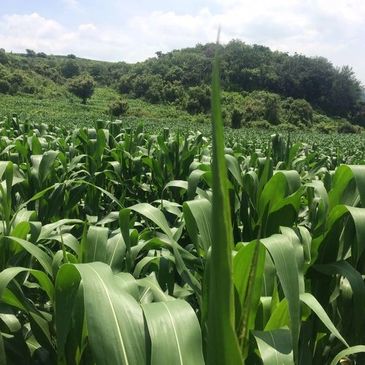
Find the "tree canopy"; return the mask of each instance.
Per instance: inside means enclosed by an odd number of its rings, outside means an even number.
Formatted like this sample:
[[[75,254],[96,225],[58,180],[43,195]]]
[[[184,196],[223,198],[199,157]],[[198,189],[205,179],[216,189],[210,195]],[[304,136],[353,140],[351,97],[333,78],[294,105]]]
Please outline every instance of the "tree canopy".
[[[94,91],[95,85],[94,79],[89,75],[81,75],[76,77],[75,77],[70,80],[68,86],[69,91],[78,97],[81,98],[83,104],[86,104],[87,99],[91,97]]]
[[[159,94],[162,99],[167,99],[164,95],[164,89],[170,89],[173,82],[175,88],[182,87],[186,92],[192,87],[210,84],[212,59],[218,46],[221,56],[221,70],[222,86],[224,90],[237,92],[262,90],[297,99],[304,99],[315,107],[332,116],[348,117],[356,111],[362,96],[362,87],[349,66],[338,68],[322,56],[313,58],[297,54],[291,56],[286,53],[272,51],[267,47],[256,45],[248,45],[238,40],[233,40],[226,45],[207,44],[175,51],[164,54],[159,52],[158,56],[132,66],[120,79],[120,91],[139,97],[143,96],[148,100],[150,94]]]

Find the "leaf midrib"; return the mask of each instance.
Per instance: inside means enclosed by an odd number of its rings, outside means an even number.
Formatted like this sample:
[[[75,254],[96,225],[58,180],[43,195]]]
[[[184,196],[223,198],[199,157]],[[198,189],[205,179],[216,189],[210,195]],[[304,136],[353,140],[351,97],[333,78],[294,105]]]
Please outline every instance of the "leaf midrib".
[[[94,268],[90,266],[90,268],[96,275],[98,277],[105,292],[112,311],[112,315],[114,320],[117,325],[118,337],[121,344],[122,350],[122,354],[126,365],[130,365],[128,360],[124,343],[120,329],[117,318],[115,310],[107,288],[102,279],[98,273]]]

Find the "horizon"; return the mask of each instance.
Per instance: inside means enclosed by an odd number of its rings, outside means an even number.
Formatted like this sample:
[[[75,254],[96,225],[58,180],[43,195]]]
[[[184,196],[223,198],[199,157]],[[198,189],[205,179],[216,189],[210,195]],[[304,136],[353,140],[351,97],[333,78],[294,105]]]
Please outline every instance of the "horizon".
[[[183,3],[175,1],[158,0],[152,3],[146,0],[136,3],[114,0],[106,0],[102,3],[97,0],[55,0],[50,4],[44,1],[32,0],[13,0],[12,2],[3,4],[0,13],[0,47],[10,52],[21,53],[28,49],[49,54],[60,55],[75,54],[77,57],[102,61],[136,63],[155,56],[158,51],[165,53],[174,50],[214,42],[219,24],[222,28],[221,43],[226,44],[229,40],[238,39],[247,44],[258,44],[292,55],[296,53],[311,57],[326,57],[335,67],[350,66],[358,80],[365,86],[365,66],[362,61],[365,56],[363,41],[365,37],[365,3],[360,0],[305,0],[279,0],[274,3],[269,0],[259,0],[253,3],[246,0],[188,0]]]

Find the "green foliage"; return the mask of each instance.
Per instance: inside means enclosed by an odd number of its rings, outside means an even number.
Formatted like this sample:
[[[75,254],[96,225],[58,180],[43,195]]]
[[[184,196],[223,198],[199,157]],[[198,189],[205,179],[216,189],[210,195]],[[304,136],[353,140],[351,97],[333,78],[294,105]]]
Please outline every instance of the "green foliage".
[[[158,80],[154,80],[148,87],[148,89],[146,93],[145,94],[145,100],[146,100],[154,104],[161,102],[162,96],[162,87],[161,83]]]
[[[111,103],[109,106],[109,111],[111,115],[117,117],[123,115],[124,115],[128,112],[129,106],[128,102],[124,99],[120,98]]]
[[[237,129],[241,127],[243,118],[243,113],[241,110],[236,107],[234,108],[233,108],[231,116],[231,126],[233,129]]]
[[[194,48],[189,48],[164,54],[160,53],[159,57],[150,59],[132,67],[122,77],[121,83],[125,84],[127,78],[139,76],[143,78],[158,76],[164,86],[168,82],[179,81],[186,90],[191,86],[209,85],[209,78],[211,70],[211,61],[216,48],[220,49],[222,56],[222,79],[223,89],[227,91],[250,91],[261,90],[279,94],[283,97],[292,97],[296,99],[305,99],[315,107],[320,109],[331,115],[338,115],[346,117],[350,114],[355,112],[361,96],[361,87],[352,70],[346,66],[340,69],[335,68],[329,61],[322,57],[311,58],[300,55],[289,56],[288,54],[277,52],[272,52],[269,48],[257,45],[250,46],[234,39],[225,46],[212,44],[198,45]],[[275,109],[278,101],[272,100],[273,116],[269,112],[268,120],[276,123],[275,119],[277,119]],[[128,85],[129,91],[124,87],[124,93],[133,91],[133,85]]]
[[[95,85],[94,79],[90,76],[85,74],[73,78],[69,81],[68,86],[68,90],[75,95],[80,98],[81,98],[83,104],[86,104],[87,99],[89,99],[92,95],[94,91]]]
[[[36,54],[38,56],[36,57],[47,58],[47,54],[43,52],[39,52]]]
[[[264,120],[265,112],[266,108],[265,107],[264,100],[260,99],[257,99],[251,96],[247,96],[244,100],[243,109],[243,113],[245,120],[245,122],[248,122],[258,120]]]
[[[25,95],[27,94],[12,96],[10,95],[0,94],[0,109],[2,115],[11,115],[15,113],[22,118],[69,128],[82,127],[91,127],[98,118],[106,119],[110,118],[109,105],[120,97],[117,92],[112,89],[96,87],[94,93],[85,105],[79,102],[79,99],[68,92],[63,88],[52,88],[50,87],[45,90],[46,94]],[[191,115],[178,109],[174,106],[160,105],[156,105],[148,103],[140,99],[126,98],[129,106],[128,115],[123,118],[127,124],[132,126],[142,120],[151,122],[151,126],[155,129],[159,130],[166,126],[173,124],[183,129],[189,128],[192,119]],[[206,115],[203,119],[208,119]]]
[[[78,63],[74,59],[70,59],[66,61],[65,61],[63,65],[61,67],[61,74],[66,78],[72,78],[76,76],[80,75],[80,68]]]
[[[0,49],[0,64],[3,64],[4,65],[8,63],[8,57],[4,49]]]
[[[224,153],[223,124],[221,117],[220,98],[219,59],[216,54],[213,68],[212,87],[212,153],[213,157],[212,166],[212,209],[211,224],[212,235],[210,256],[206,270],[206,298],[203,297],[207,311],[207,361],[208,365],[221,364],[242,364],[242,356],[240,352],[238,339],[235,332],[235,314],[234,291],[232,272],[232,260],[233,238],[228,186],[228,177]]]
[[[257,101],[262,102],[262,109],[261,114],[258,110],[256,116],[257,117],[253,119],[258,119],[262,118],[273,124],[279,124],[279,120],[280,106],[281,108],[280,101],[281,101],[279,95],[262,91],[257,91],[250,94],[250,97]],[[248,109],[248,115],[250,112]],[[247,120],[252,120],[251,118]]]
[[[346,357],[363,364],[365,316],[363,306],[365,295],[364,276],[364,165],[365,148],[362,135],[326,135],[298,132],[289,136],[251,129],[225,130],[224,145],[215,75],[213,114],[215,120],[214,135],[203,124],[175,122],[175,132],[171,121],[161,128],[162,120],[152,121],[141,126],[135,121],[100,121],[77,128],[72,116],[72,127],[42,123],[34,116],[31,121],[11,116],[0,119],[0,232],[0,315],[1,321],[0,358],[10,364],[90,364],[97,363],[176,364],[243,364],[261,365],[281,363],[331,365]],[[106,89],[97,89],[88,106],[74,103],[73,108],[83,110],[97,108],[97,103],[117,95]],[[130,109],[148,107],[161,113],[162,108],[129,99]],[[98,114],[83,114],[92,120]],[[105,110],[107,105],[102,103],[97,110]],[[9,105],[12,96],[3,95]],[[58,105],[63,110],[68,103]]]
[[[338,127],[337,131],[340,133],[349,133],[351,134],[360,133],[360,131],[359,127],[354,125],[350,123],[346,120],[339,122],[341,123]]]
[[[207,44],[181,50],[176,50],[166,54],[158,53],[159,56],[136,64],[102,62],[77,58],[75,55],[63,56],[48,55],[29,50],[28,56],[0,52],[0,64],[6,68],[6,77],[0,77],[11,84],[9,92],[13,94],[28,93],[46,97],[53,92],[62,93],[67,80],[81,74],[90,74],[98,85],[117,89],[123,94],[155,104],[171,104],[192,114],[210,112],[207,89],[210,82],[211,62],[216,49],[220,50],[222,58],[222,86],[225,91],[222,102],[225,125],[232,125],[232,111],[236,108],[243,116],[243,124],[257,120],[265,120],[274,125],[289,123],[303,127],[317,124],[311,119],[311,109],[332,116],[338,115],[348,119],[352,122],[362,123],[363,118],[362,105],[362,90],[350,67],[336,68],[324,58],[310,58],[300,55],[291,56],[278,52],[272,52],[269,48],[256,45],[251,46],[238,41],[231,41],[226,46]],[[301,99],[290,107],[286,98]],[[10,80],[13,74],[22,76],[22,82],[17,78]],[[232,93],[232,97],[226,99],[225,94]],[[304,100],[311,104],[306,106]],[[241,100],[246,97],[246,101]]]
[[[284,117],[288,123],[295,124],[293,125],[298,125],[302,124],[307,126],[312,124],[313,118],[313,110],[310,104],[306,100],[300,99],[296,99],[288,98],[283,102],[282,107],[284,111],[285,115]]]
[[[252,120],[254,121],[250,121],[248,124],[250,127],[255,128],[266,130],[268,130],[272,129],[272,125],[268,122],[265,120]]]
[[[328,364],[347,355],[362,363],[364,313],[363,232],[364,209],[363,168],[364,152],[361,136],[338,136],[308,135],[305,143],[294,138],[305,138],[299,132],[291,137],[275,135],[270,138],[263,131],[225,131],[225,146],[222,137],[223,128],[215,129],[214,142],[207,129],[204,134],[196,131],[196,124],[189,124],[194,131],[157,130],[158,123],[130,128],[128,123],[99,121],[95,128],[61,128],[10,117],[1,120],[0,206],[1,232],[0,268],[1,318],[5,319],[1,337],[8,363],[62,363],[66,364],[134,362],[140,364],[202,363],[241,364],[240,355],[249,364],[306,364],[309,358],[313,364]],[[231,285],[233,296],[218,294]],[[221,336],[221,326],[228,330],[229,335]],[[219,95],[213,87],[215,103]],[[212,340],[215,328],[218,340]],[[215,163],[211,165],[212,147]]]
[[[30,49],[26,49],[26,56],[32,58],[36,56],[36,52],[35,51]]]
[[[204,125],[208,125],[210,122],[210,117],[205,114],[202,113],[194,115],[192,119],[193,123],[198,123]]]
[[[108,74],[108,70],[106,65],[102,63],[95,63],[91,65],[89,71],[90,75],[98,82],[101,84],[105,85],[107,82],[105,79],[107,74]]]
[[[121,94],[127,94],[131,92],[132,90],[132,78],[131,76],[123,75],[124,76],[120,77],[118,85],[118,89]]]
[[[5,94],[9,92],[10,88],[10,83],[6,80],[0,80],[0,93]]]
[[[210,91],[209,87],[203,85],[199,86],[190,87],[187,92],[186,110],[191,114],[206,113],[210,110]]]
[[[167,103],[173,103],[183,105],[185,104],[186,93],[183,87],[179,81],[173,81],[171,82],[167,82],[163,87],[163,100]]]

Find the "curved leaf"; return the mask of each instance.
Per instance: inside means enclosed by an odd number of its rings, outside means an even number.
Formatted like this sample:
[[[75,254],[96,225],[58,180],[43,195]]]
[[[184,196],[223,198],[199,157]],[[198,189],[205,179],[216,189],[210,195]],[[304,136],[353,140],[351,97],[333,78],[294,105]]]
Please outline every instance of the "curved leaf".
[[[364,353],[365,351],[365,346],[363,345],[359,345],[357,346],[353,346],[346,349],[338,353],[333,360],[332,360],[330,365],[338,365],[339,361],[349,355],[360,353]]]
[[[290,345],[292,341],[291,340],[290,331],[286,329],[278,329],[271,331],[254,331],[254,336],[258,346],[262,360],[264,365],[294,365],[293,353],[292,349]]]
[[[187,302],[180,300],[146,304],[142,306],[145,315],[149,333],[151,340],[151,365],[168,365],[172,364],[181,365],[201,365],[205,364],[202,352],[202,343],[199,323],[194,312]]]
[[[105,264],[95,262],[86,264],[66,264],[61,267],[56,277],[56,324],[60,355],[65,351],[66,339],[70,324],[66,319],[72,309],[73,296],[81,278],[83,288],[85,313],[91,350],[97,364],[106,365],[122,364],[124,365],[145,364],[146,358],[144,323],[142,309],[134,298],[120,287],[118,281],[123,279],[114,276],[109,266]]]

